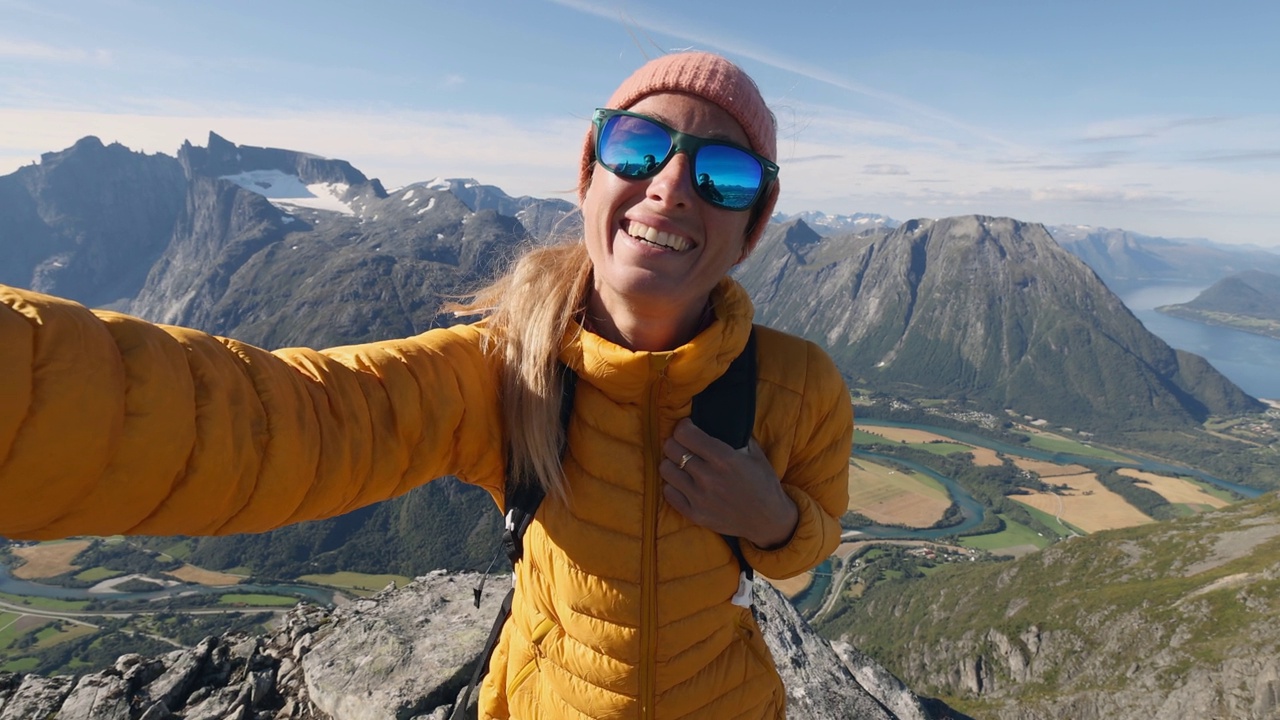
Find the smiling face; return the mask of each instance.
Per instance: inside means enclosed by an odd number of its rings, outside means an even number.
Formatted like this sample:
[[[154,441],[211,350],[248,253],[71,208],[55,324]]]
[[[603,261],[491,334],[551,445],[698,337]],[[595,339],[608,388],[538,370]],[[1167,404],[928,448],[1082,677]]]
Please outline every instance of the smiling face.
[[[752,213],[719,209],[700,198],[693,187],[689,158],[682,153],[671,159],[658,175],[642,180],[626,180],[597,165],[582,203],[586,246],[593,265],[593,288],[588,300],[588,315],[605,324],[623,324],[633,317],[671,336],[676,344],[689,340],[698,329],[711,290],[745,254],[745,236]],[[750,148],[746,134],[732,117],[718,106],[699,97],[678,93],[663,93],[645,96],[628,110],[651,116],[682,132],[705,138],[724,139]]]

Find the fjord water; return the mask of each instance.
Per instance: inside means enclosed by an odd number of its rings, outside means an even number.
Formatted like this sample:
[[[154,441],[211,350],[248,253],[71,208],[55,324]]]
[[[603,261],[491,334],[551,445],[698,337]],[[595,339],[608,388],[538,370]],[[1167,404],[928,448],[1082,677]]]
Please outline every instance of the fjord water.
[[[1259,398],[1280,399],[1280,340],[1217,326],[1208,325],[1165,315],[1155,311],[1157,306],[1189,302],[1208,286],[1170,283],[1159,283],[1117,289],[1116,293],[1148,330],[1173,347],[1200,355],[1247,393]]]

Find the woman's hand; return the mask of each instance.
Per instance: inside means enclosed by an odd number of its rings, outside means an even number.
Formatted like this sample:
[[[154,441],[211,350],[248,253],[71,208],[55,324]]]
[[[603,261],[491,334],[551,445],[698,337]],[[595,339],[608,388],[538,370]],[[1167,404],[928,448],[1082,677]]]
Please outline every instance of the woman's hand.
[[[721,534],[742,537],[763,550],[779,547],[789,542],[800,516],[795,504],[782,489],[780,480],[754,438],[744,450],[737,450],[702,431],[686,418],[677,423],[672,437],[663,444],[664,458],[658,470],[665,481],[664,496],[675,509],[695,523]]]

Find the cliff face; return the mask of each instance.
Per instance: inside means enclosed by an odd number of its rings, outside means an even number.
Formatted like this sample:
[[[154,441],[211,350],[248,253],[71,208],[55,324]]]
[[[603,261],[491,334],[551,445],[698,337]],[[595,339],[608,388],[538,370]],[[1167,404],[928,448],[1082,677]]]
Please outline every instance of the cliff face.
[[[328,612],[303,603],[287,613],[279,630],[267,637],[231,636],[207,638],[194,648],[179,650],[159,658],[122,656],[112,669],[79,678],[24,676],[0,673],[0,720],[41,718],[113,720],[300,718],[306,720],[350,720],[446,718],[467,681],[506,588],[505,578],[491,578],[479,610],[471,600],[479,575],[434,572],[401,589],[391,589]],[[847,645],[835,648],[815,634],[771,586],[758,581],[756,591],[762,629],[788,691],[789,719],[927,720],[931,717],[918,698],[883,668]]]
[[[1149,332],[1084,263],[1057,245],[1041,225],[1004,218],[965,216],[932,221],[915,219],[895,229],[852,236],[820,237],[801,222],[771,228],[735,274],[752,294],[759,322],[807,337],[826,347],[846,375],[882,389],[894,388],[968,398],[996,411],[1007,408],[1094,431],[1194,425],[1210,415],[1260,411],[1263,407],[1215,371],[1200,372],[1193,358],[1182,356]]]
[[[173,157],[135,153],[117,144],[105,146],[95,137],[86,137],[64,151],[43,154],[40,165],[28,166],[0,178],[0,282],[67,297],[91,306],[123,307],[139,291],[152,264],[168,244],[173,226],[182,207],[185,182],[180,165]]]

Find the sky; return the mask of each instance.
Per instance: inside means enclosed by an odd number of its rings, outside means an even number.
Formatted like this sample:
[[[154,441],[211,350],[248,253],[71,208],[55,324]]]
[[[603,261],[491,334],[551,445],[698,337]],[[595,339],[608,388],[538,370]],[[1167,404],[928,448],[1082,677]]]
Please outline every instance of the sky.
[[[184,140],[205,146],[210,130],[238,144],[287,148],[345,160],[390,188],[439,177],[470,177],[517,195],[575,199],[577,161],[591,113],[644,60],[684,48],[723,53],[753,76],[779,120],[781,212],[880,213],[901,220],[979,213],[1036,222],[1121,228],[1143,234],[1280,248],[1280,3],[1224,1],[830,0],[695,2],[688,0],[423,0],[398,2],[127,0],[0,0],[0,176],[91,135],[143,152],[175,154]]]

